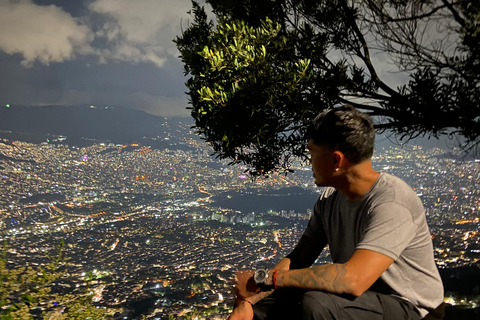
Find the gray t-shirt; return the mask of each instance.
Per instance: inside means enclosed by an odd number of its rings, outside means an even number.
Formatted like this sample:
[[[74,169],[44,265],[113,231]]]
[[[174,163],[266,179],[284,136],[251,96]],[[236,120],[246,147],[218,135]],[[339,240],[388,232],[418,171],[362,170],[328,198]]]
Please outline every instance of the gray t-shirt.
[[[381,253],[393,259],[394,263],[382,274],[380,278],[370,289],[378,292],[397,295],[406,299],[415,305],[419,310],[422,317],[429,312],[424,308],[436,308],[443,300],[443,285],[434,261],[431,237],[426,221],[423,205],[413,190],[402,180],[389,174],[381,173],[374,185],[361,199],[355,202],[349,202],[342,193],[337,191],[333,188],[327,188],[316,203],[313,214],[305,231],[304,235],[319,243],[328,243],[333,263],[344,263],[350,259],[356,249],[366,249]]]

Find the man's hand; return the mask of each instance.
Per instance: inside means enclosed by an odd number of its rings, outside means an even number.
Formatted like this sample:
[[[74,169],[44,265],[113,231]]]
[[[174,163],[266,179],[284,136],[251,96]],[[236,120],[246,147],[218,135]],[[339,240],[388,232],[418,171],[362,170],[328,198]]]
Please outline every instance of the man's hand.
[[[273,293],[273,289],[269,291],[262,291],[259,287],[255,282],[253,277],[254,275],[254,270],[238,270],[235,275],[235,293],[237,298],[236,302],[236,306],[228,319],[229,320],[252,320],[254,315],[252,305],[263,299]]]
[[[237,298],[244,299],[252,296],[257,294],[262,291],[255,282],[253,277],[254,275],[254,270],[238,270],[235,275],[235,293]]]
[[[237,300],[237,304],[235,308],[227,320],[252,320],[254,315],[252,305],[248,302],[244,300]]]

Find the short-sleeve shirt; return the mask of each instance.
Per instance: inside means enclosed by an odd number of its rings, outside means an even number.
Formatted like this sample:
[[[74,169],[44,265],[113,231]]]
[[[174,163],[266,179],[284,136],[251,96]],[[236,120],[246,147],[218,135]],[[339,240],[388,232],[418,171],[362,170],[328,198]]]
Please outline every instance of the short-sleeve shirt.
[[[382,293],[397,295],[413,303],[418,309],[422,317],[429,312],[424,308],[436,308],[443,300],[443,285],[434,260],[431,237],[426,220],[423,206],[418,196],[404,181],[396,177],[382,172],[372,187],[359,201],[349,202],[342,193],[332,188],[327,188],[321,196],[315,205],[314,211],[306,229],[304,235],[314,241],[328,242],[333,263],[344,263],[348,261],[356,249],[368,249],[385,255],[393,259],[394,263],[382,274],[380,278],[370,289]]]

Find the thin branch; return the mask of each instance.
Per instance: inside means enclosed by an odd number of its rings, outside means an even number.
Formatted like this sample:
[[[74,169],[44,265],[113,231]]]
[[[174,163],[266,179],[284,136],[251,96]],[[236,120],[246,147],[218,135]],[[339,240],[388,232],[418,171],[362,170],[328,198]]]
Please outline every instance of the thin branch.
[[[447,7],[446,5],[442,5],[444,6],[437,7],[432,10],[429,12],[419,15],[415,15],[407,17],[399,18],[394,18],[390,16],[385,15],[381,12],[379,11],[375,11],[385,19],[384,22],[388,23],[391,22],[403,22],[420,20],[431,16],[438,11]]]
[[[347,17],[350,21],[349,22],[355,33],[361,43],[364,53],[363,55],[359,53],[359,57],[363,60],[369,71],[372,79],[379,85],[379,87],[387,93],[393,96],[398,95],[398,92],[397,92],[388,86],[382,81],[380,79],[370,59],[370,55],[368,45],[363,35],[359,29],[355,19],[352,13],[353,8],[348,7],[347,3],[343,2]]]
[[[465,21],[459,14],[455,9],[452,3],[448,2],[448,0],[441,0],[450,11],[455,19],[455,21],[461,25],[463,27],[467,26],[466,25]]]
[[[353,102],[342,97],[338,97],[339,101],[343,103],[352,105],[356,108],[366,110],[373,111],[373,115],[378,116],[390,116],[389,112],[385,109],[380,107],[372,106],[364,104]]]

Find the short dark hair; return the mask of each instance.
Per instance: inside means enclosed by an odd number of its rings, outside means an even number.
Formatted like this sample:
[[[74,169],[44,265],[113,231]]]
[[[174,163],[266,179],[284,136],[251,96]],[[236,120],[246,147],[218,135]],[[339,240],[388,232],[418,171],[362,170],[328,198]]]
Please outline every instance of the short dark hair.
[[[307,131],[308,138],[313,140],[316,145],[329,147],[334,150],[338,150],[342,152],[349,161],[356,164],[370,158],[373,154],[375,137],[375,131],[372,120],[368,114],[359,111],[351,105],[343,105],[343,106],[327,110],[319,114],[312,122]]]

